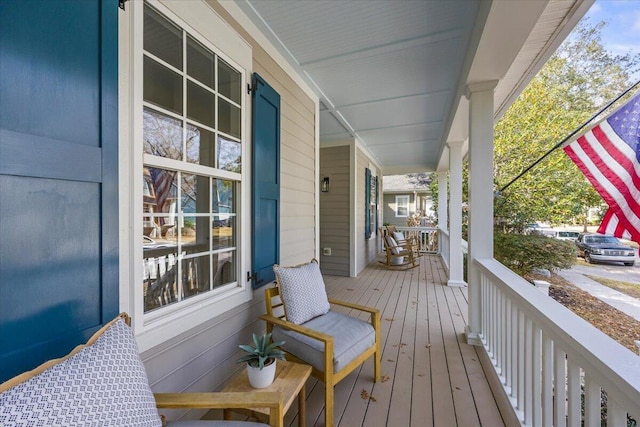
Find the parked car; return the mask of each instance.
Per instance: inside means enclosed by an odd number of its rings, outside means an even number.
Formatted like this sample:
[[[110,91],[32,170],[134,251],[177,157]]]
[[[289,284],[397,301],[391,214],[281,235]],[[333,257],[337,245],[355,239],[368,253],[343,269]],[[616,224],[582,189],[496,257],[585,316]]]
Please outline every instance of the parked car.
[[[571,241],[575,242],[578,238],[580,233],[575,231],[566,231],[554,230],[552,237],[553,237],[560,240]]]
[[[598,261],[615,262],[621,262],[628,266],[633,266],[635,261],[635,253],[634,249],[624,245],[616,237],[598,234],[584,233],[580,233],[576,242],[579,256],[583,256],[586,262],[591,263]]]

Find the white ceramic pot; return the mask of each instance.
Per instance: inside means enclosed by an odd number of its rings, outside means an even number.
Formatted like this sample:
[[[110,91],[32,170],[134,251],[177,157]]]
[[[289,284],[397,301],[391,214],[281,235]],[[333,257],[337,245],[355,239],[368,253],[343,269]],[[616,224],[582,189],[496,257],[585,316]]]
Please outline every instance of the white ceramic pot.
[[[261,371],[258,367],[253,367],[247,364],[247,372],[250,385],[254,388],[258,389],[268,387],[274,381],[276,369],[276,359],[274,358],[272,363],[268,365],[265,365]]]

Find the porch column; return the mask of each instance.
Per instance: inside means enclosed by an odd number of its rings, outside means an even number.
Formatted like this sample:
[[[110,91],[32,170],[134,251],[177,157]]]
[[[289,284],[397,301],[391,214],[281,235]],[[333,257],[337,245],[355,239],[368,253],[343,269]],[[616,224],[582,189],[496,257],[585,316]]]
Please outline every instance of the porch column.
[[[437,175],[438,183],[438,210],[437,214],[438,222],[438,227],[440,230],[444,230],[448,231],[448,186],[447,171],[438,171]]]
[[[468,257],[469,305],[469,323],[466,329],[467,342],[471,344],[480,345],[481,323],[482,319],[480,293],[480,272],[473,260],[485,258],[493,258],[493,191],[494,111],[494,89],[499,81],[495,80],[471,84],[467,86],[465,95],[469,100],[469,223],[468,240],[469,244]]]
[[[449,231],[450,242],[449,247],[449,275],[448,286],[462,287],[466,285],[463,278],[462,232],[462,149],[463,141],[447,142],[449,149],[450,191],[450,199],[449,204],[450,208],[449,217],[450,220]]]

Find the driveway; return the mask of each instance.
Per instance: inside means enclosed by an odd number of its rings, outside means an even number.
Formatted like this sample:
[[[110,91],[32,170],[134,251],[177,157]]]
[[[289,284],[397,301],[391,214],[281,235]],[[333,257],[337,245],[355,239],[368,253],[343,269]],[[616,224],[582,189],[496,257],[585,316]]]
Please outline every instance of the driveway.
[[[636,260],[635,266],[629,267],[619,264],[592,264],[587,266],[583,265],[575,265],[570,271],[582,274],[586,274],[606,278],[633,283],[640,285],[640,263]]]

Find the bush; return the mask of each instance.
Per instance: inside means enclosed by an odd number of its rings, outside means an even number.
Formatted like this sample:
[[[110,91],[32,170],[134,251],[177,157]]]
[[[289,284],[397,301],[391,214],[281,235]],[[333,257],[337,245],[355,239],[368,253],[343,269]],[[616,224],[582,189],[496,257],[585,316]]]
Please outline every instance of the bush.
[[[535,234],[528,235],[495,233],[494,238],[494,258],[521,276],[531,273],[534,268],[547,269],[551,271],[570,268],[576,262],[576,252],[574,243],[555,239]]]

